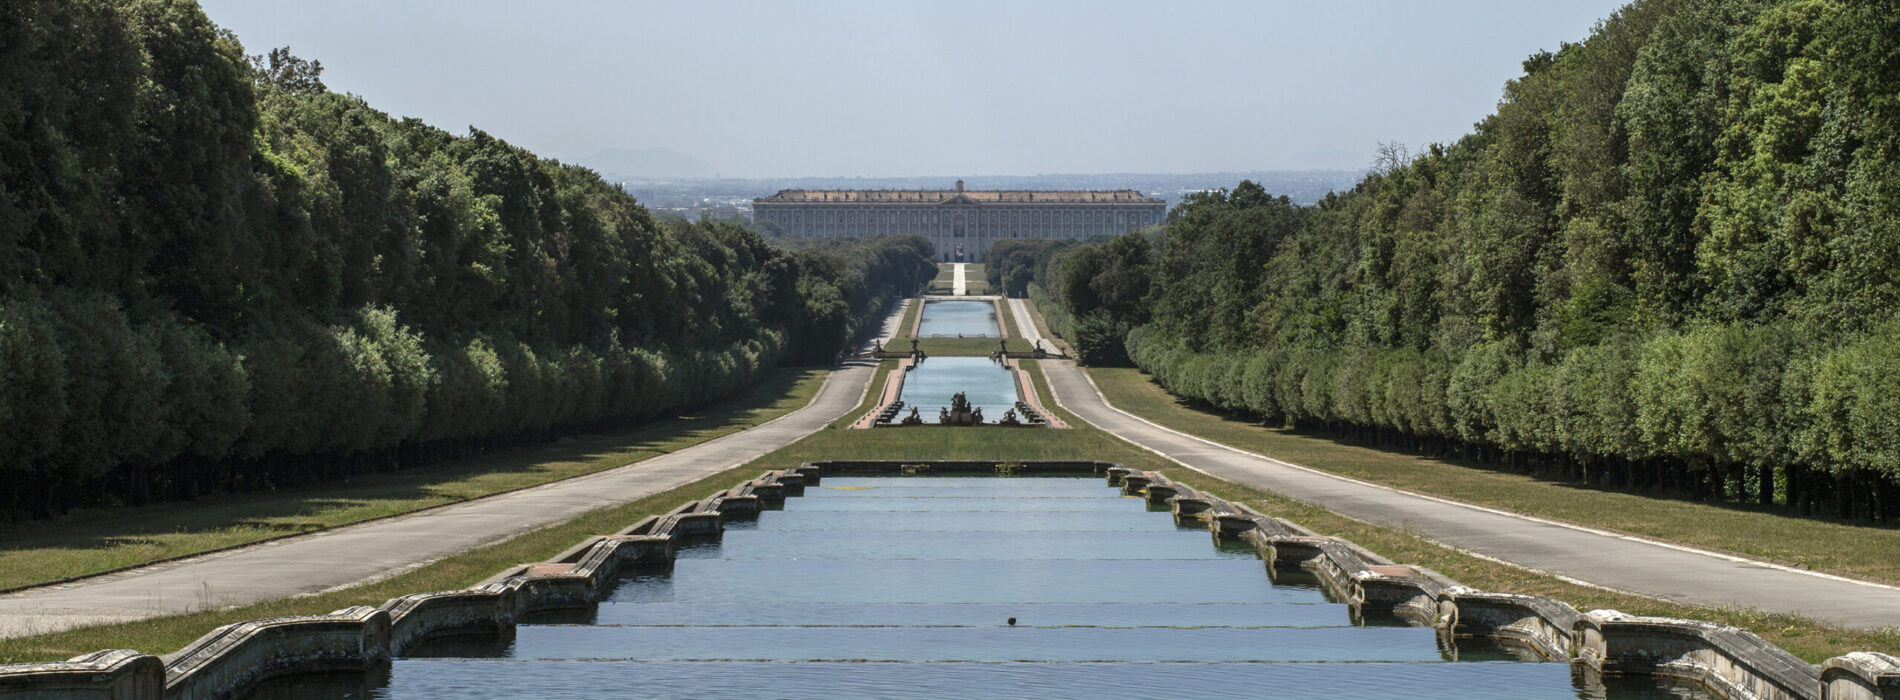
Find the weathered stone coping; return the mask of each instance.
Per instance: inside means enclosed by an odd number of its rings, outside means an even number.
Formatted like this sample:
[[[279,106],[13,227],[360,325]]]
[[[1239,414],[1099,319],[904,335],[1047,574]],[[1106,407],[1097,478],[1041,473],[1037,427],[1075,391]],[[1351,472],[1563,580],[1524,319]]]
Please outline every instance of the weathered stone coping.
[[[1821,666],[1822,699],[1831,700],[1900,700],[1900,659],[1883,654],[1864,652],[1854,652],[1827,660]]]
[[[406,595],[376,607],[358,606],[323,615],[272,618],[222,626],[177,652],[159,657],[124,649],[95,652],[65,662],[0,666],[0,698],[113,698],[121,700],[234,698],[271,676],[384,669],[391,658],[412,654],[433,640],[473,638],[506,644],[518,619],[540,613],[590,608],[611,592],[624,567],[670,565],[680,541],[721,537],[725,521],[755,517],[764,504],[776,504],[820,482],[824,474],[901,473],[1093,474],[1154,505],[1168,504],[1178,522],[1203,522],[1216,537],[1244,540],[1275,568],[1310,571],[1332,598],[1350,604],[1357,618],[1387,617],[1435,626],[1450,637],[1485,637],[1516,643],[1548,659],[1570,661],[1582,674],[1651,675],[1690,679],[1734,699],[1900,700],[1900,658],[1869,652],[1847,653],[1815,667],[1741,629],[1692,620],[1637,617],[1606,609],[1584,613],[1548,597],[1472,590],[1428,569],[1394,563],[1343,539],[1322,537],[1292,522],[1273,518],[1169,480],[1165,475],[1102,462],[832,461],[776,470],[639,522],[611,535],[594,536],[544,562],[516,565],[469,589]]]
[[[176,699],[221,698],[269,677],[293,673],[363,670],[388,661],[391,621],[389,613],[379,608],[356,606],[325,615],[270,618],[222,626],[177,652],[160,657],[165,663],[164,698]]]
[[[1769,698],[1775,700],[1821,697],[1820,670],[1744,630],[1702,621],[1632,616],[1611,610],[1596,610],[1582,615],[1575,625],[1576,659],[1606,674],[1669,676],[1697,681],[1728,698]]]
[[[102,698],[127,700],[161,697],[164,691],[165,669],[162,661],[157,657],[130,650],[106,650],[76,657],[64,662],[0,666],[0,698]]]
[[[1116,466],[1104,471],[1110,484],[1155,503],[1168,503],[1179,522],[1203,521],[1217,537],[1242,539],[1275,567],[1296,567],[1312,572],[1332,597],[1353,606],[1358,617],[1392,617],[1435,626],[1448,636],[1492,638],[1518,644],[1547,659],[1568,661],[1585,674],[1666,676],[1694,681],[1729,699],[1900,700],[1900,659],[1880,653],[1856,652],[1814,666],[1742,629],[1695,620],[1630,616],[1610,609],[1580,613],[1567,603],[1539,596],[1479,591],[1462,585],[1426,568],[1398,565],[1343,539],[1317,536],[1293,522],[1272,518],[1171,481],[1161,474]]]

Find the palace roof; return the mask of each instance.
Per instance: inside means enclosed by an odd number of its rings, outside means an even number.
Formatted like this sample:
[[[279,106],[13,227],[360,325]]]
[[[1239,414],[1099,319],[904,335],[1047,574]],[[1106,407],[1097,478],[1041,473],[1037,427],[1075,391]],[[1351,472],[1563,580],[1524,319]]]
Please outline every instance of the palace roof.
[[[818,190],[786,189],[772,196],[756,198],[754,204],[934,204],[949,203],[960,197],[972,203],[993,204],[1165,204],[1164,200],[1147,196],[1135,190],[1093,190],[1071,191],[1009,190]]]

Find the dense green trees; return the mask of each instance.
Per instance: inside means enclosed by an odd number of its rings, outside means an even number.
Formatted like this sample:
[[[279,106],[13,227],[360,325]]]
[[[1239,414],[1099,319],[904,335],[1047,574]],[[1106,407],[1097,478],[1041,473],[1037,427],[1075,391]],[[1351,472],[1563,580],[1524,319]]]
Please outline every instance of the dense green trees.
[[[935,274],[928,242],[914,236],[794,252],[730,223],[658,222],[634,200],[586,169],[545,160],[477,130],[462,137],[373,110],[359,98],[326,91],[319,66],[279,50],[251,59],[191,3],[172,0],[22,0],[0,15],[0,480],[0,518],[54,513],[74,502],[123,502],[306,482],[664,414],[721,397],[781,361],[825,362],[893,296],[913,291]]]
[[[1292,207],[1243,182],[1231,192],[1192,197],[1177,207],[1155,246],[1145,322],[1125,336],[1130,357],[1176,394],[1270,420],[1622,486],[1657,488],[1700,497],[1779,504],[1803,512],[1893,520],[1900,517],[1900,385],[1900,71],[1900,14],[1872,0],[1640,0],[1603,22],[1586,41],[1530,57],[1493,114],[1457,143],[1434,146],[1310,207]],[[1073,286],[1066,265],[1031,265],[1033,284]],[[1087,246],[1054,257],[1087,259]],[[1068,306],[1079,299],[1051,293],[1051,302]]]

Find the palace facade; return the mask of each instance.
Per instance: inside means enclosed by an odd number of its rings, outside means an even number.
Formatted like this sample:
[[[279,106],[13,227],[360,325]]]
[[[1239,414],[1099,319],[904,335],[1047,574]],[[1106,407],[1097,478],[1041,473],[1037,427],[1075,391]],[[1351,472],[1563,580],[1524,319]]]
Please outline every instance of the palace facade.
[[[1131,190],[1095,191],[966,190],[960,179],[953,190],[782,190],[773,196],[754,199],[754,223],[784,235],[808,238],[850,238],[918,234],[934,243],[940,261],[983,262],[990,246],[996,241],[1013,238],[1083,238],[1104,234],[1119,234],[1162,223],[1166,215],[1166,201]]]

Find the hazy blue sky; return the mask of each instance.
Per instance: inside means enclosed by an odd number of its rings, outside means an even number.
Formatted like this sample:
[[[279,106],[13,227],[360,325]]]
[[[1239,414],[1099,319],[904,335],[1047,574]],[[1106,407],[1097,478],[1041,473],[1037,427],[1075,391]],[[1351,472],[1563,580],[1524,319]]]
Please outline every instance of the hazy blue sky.
[[[323,63],[329,88],[363,95],[375,107],[462,133],[470,124],[547,156],[581,161],[605,148],[667,148],[705,160],[726,176],[859,176],[1214,171],[1364,166],[1378,141],[1397,140],[1412,145],[1455,139],[1494,108],[1504,81],[1519,74],[1524,56],[1586,37],[1593,24],[1623,4],[1606,0],[1502,0],[1231,2],[678,2],[471,0],[416,2],[385,0],[201,0],[212,20],[237,32],[251,54],[280,45]]]

